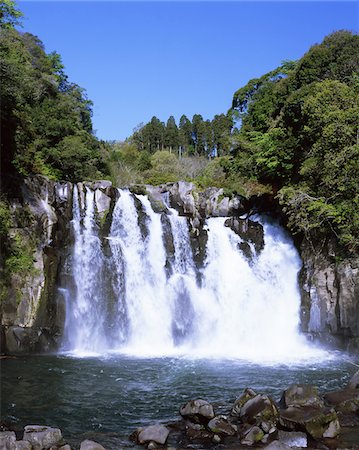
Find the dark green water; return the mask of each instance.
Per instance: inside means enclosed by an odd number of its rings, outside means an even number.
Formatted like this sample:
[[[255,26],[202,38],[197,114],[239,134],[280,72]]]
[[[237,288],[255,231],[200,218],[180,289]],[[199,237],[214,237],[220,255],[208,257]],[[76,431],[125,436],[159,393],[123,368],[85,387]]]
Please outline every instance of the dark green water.
[[[138,426],[152,423],[158,420],[169,420],[178,418],[178,407],[188,399],[201,397],[213,402],[217,411],[224,409],[247,387],[270,394],[278,401],[283,389],[293,383],[308,383],[316,385],[323,391],[335,390],[344,386],[355,371],[355,367],[339,356],[326,362],[284,366],[261,366],[238,361],[192,360],[177,358],[141,359],[119,356],[108,358],[75,358],[63,356],[35,356],[1,360],[2,381],[1,386],[1,420],[20,430],[26,424],[39,424],[59,427],[67,441],[74,445],[86,438],[98,441],[109,450],[130,446],[128,437]]]

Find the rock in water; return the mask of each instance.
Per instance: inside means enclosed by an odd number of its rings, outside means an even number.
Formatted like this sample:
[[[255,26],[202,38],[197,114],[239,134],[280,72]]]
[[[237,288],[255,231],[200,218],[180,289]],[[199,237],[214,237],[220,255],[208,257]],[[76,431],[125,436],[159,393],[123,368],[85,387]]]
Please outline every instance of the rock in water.
[[[192,400],[183,405],[180,409],[180,413],[183,418],[187,419],[196,423],[201,423],[206,424],[215,417],[213,408],[211,404],[204,400],[200,399],[195,399],[197,400]]]
[[[58,445],[62,443],[62,435],[60,429],[44,426],[33,425],[29,425],[24,428],[25,431],[22,439],[30,442],[34,450],[38,450],[47,449],[54,445]]]
[[[96,442],[90,440],[86,440],[82,442],[81,443],[80,450],[105,450],[105,448],[101,445]]]
[[[138,443],[143,444],[150,442],[154,442],[161,445],[165,444],[166,441],[169,434],[169,430],[163,425],[157,424],[158,425],[153,425],[138,429],[138,433],[137,438]]]

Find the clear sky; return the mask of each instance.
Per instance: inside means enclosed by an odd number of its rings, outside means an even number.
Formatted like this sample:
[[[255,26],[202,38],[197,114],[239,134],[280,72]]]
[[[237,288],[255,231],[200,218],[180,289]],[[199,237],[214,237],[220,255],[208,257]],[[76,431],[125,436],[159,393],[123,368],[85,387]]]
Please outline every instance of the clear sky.
[[[278,66],[284,60],[298,59],[315,43],[320,43],[324,36],[338,29],[358,30],[358,2],[292,2],[244,2],[240,1],[224,2],[169,2],[74,1],[22,1],[17,3],[25,15],[24,29],[38,36],[44,42],[47,53],[54,50],[61,54],[69,79],[85,88],[94,105],[93,121],[97,136],[102,139],[125,139],[139,123],[149,121],[154,115],[164,121],[172,114],[178,120],[183,113],[190,117],[199,112],[206,119],[227,111],[230,106],[233,93],[250,79],[261,75]]]

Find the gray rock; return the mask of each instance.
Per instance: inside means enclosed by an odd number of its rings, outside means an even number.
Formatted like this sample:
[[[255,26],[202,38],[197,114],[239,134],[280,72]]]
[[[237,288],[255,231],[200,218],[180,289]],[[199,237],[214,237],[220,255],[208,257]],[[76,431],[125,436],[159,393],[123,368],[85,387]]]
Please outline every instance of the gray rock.
[[[62,446],[59,448],[57,449],[60,450],[71,450],[71,449],[70,445],[66,444],[67,445]]]
[[[284,443],[277,440],[273,441],[267,446],[263,448],[265,449],[262,450],[291,450],[292,447]]]
[[[95,201],[98,217],[103,218],[109,210],[111,202],[111,198],[105,194],[102,190],[96,188],[95,193]]]
[[[29,441],[21,440],[15,442],[14,450],[32,450],[32,446],[30,442]],[[67,448],[66,450],[68,450]],[[70,448],[69,450],[71,450]]]
[[[0,432],[0,449],[3,450],[13,450],[15,441],[16,441],[16,437],[15,432],[11,431],[4,431]]]
[[[299,447],[306,448],[307,446],[307,437],[306,433],[302,432],[297,432],[293,431],[289,432],[287,431],[279,430],[278,433],[278,440],[282,443],[288,445],[286,446],[295,447]]]
[[[264,433],[262,429],[257,426],[253,426],[246,432],[244,437],[241,441],[241,444],[246,445],[252,446],[253,445],[260,442],[264,437]]]
[[[324,401],[319,397],[318,390],[317,386],[307,385],[298,385],[294,384],[296,385],[291,385],[288,389],[283,392],[282,397],[280,402],[284,407],[295,406],[314,406],[320,408],[324,407]]]
[[[225,221],[225,225],[233,230],[237,234],[247,243],[253,243],[256,251],[258,254],[264,247],[264,234],[263,227],[260,223],[247,219],[242,219],[235,217],[231,217]]]
[[[181,416],[189,420],[193,421],[197,423],[202,423],[207,424],[210,420],[214,418],[214,411],[212,405],[206,401],[201,399],[195,399],[197,400],[192,400],[183,405],[180,409]]]
[[[224,416],[217,416],[212,419],[209,422],[207,426],[209,430],[216,434],[220,435],[224,435],[231,436],[235,435],[237,431],[237,427],[229,422],[227,418]]]
[[[29,441],[32,445],[34,450],[38,450],[47,449],[54,445],[58,445],[62,444],[62,435],[60,429],[45,426],[33,425],[29,425],[24,428],[25,432],[24,433],[23,440]]]
[[[94,441],[88,440],[84,440],[86,441],[82,441],[80,446],[80,450],[105,450],[105,448],[101,445]]]
[[[302,431],[304,430],[315,439],[320,439],[324,437],[334,437],[338,435],[340,430],[340,427],[337,414],[334,409],[326,408],[319,408],[308,406],[297,407],[291,406],[281,411],[280,414],[280,424],[287,429],[290,429],[296,431]]]
[[[165,426],[158,424],[154,425],[148,426],[140,429],[138,431],[137,439],[140,444],[144,444],[148,442],[154,442],[163,445],[166,441],[169,434],[169,430]]]

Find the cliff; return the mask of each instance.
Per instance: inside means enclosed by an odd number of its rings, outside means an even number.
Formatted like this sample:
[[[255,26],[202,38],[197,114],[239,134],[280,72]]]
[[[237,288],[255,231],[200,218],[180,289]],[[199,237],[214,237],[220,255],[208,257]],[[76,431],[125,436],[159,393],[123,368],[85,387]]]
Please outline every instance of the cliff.
[[[73,240],[72,213],[73,187],[71,183],[53,182],[42,176],[36,176],[25,180],[19,198],[10,201],[11,225],[8,238],[20,240],[30,253],[32,260],[30,269],[10,273],[7,277],[2,296],[1,314],[2,352],[9,354],[56,351],[61,345],[66,317],[66,297],[58,286],[74,284],[70,266]],[[299,249],[303,264],[299,279],[301,294],[301,328],[310,338],[323,340],[337,348],[347,348],[356,354],[359,350],[359,259],[338,260],[333,249],[322,249],[316,253],[306,242],[302,242]],[[207,217],[230,217],[225,223],[243,238],[242,250],[249,258],[253,247],[257,253],[263,246],[263,236],[260,224],[241,218],[262,210],[261,198],[249,200],[239,196],[225,197],[222,189],[211,188],[199,193],[190,182],[166,183],[158,187],[148,186],[133,186],[129,189],[136,194],[147,194],[154,211],[161,213],[161,222],[166,223],[167,205],[177,209],[180,215],[187,216],[193,250],[197,266],[203,265],[207,236],[204,224]],[[103,234],[109,229],[114,206],[119,193],[108,181],[78,183],[79,198],[83,197],[86,189],[94,192],[96,221]],[[164,232],[167,254],[171,255],[171,242]]]

